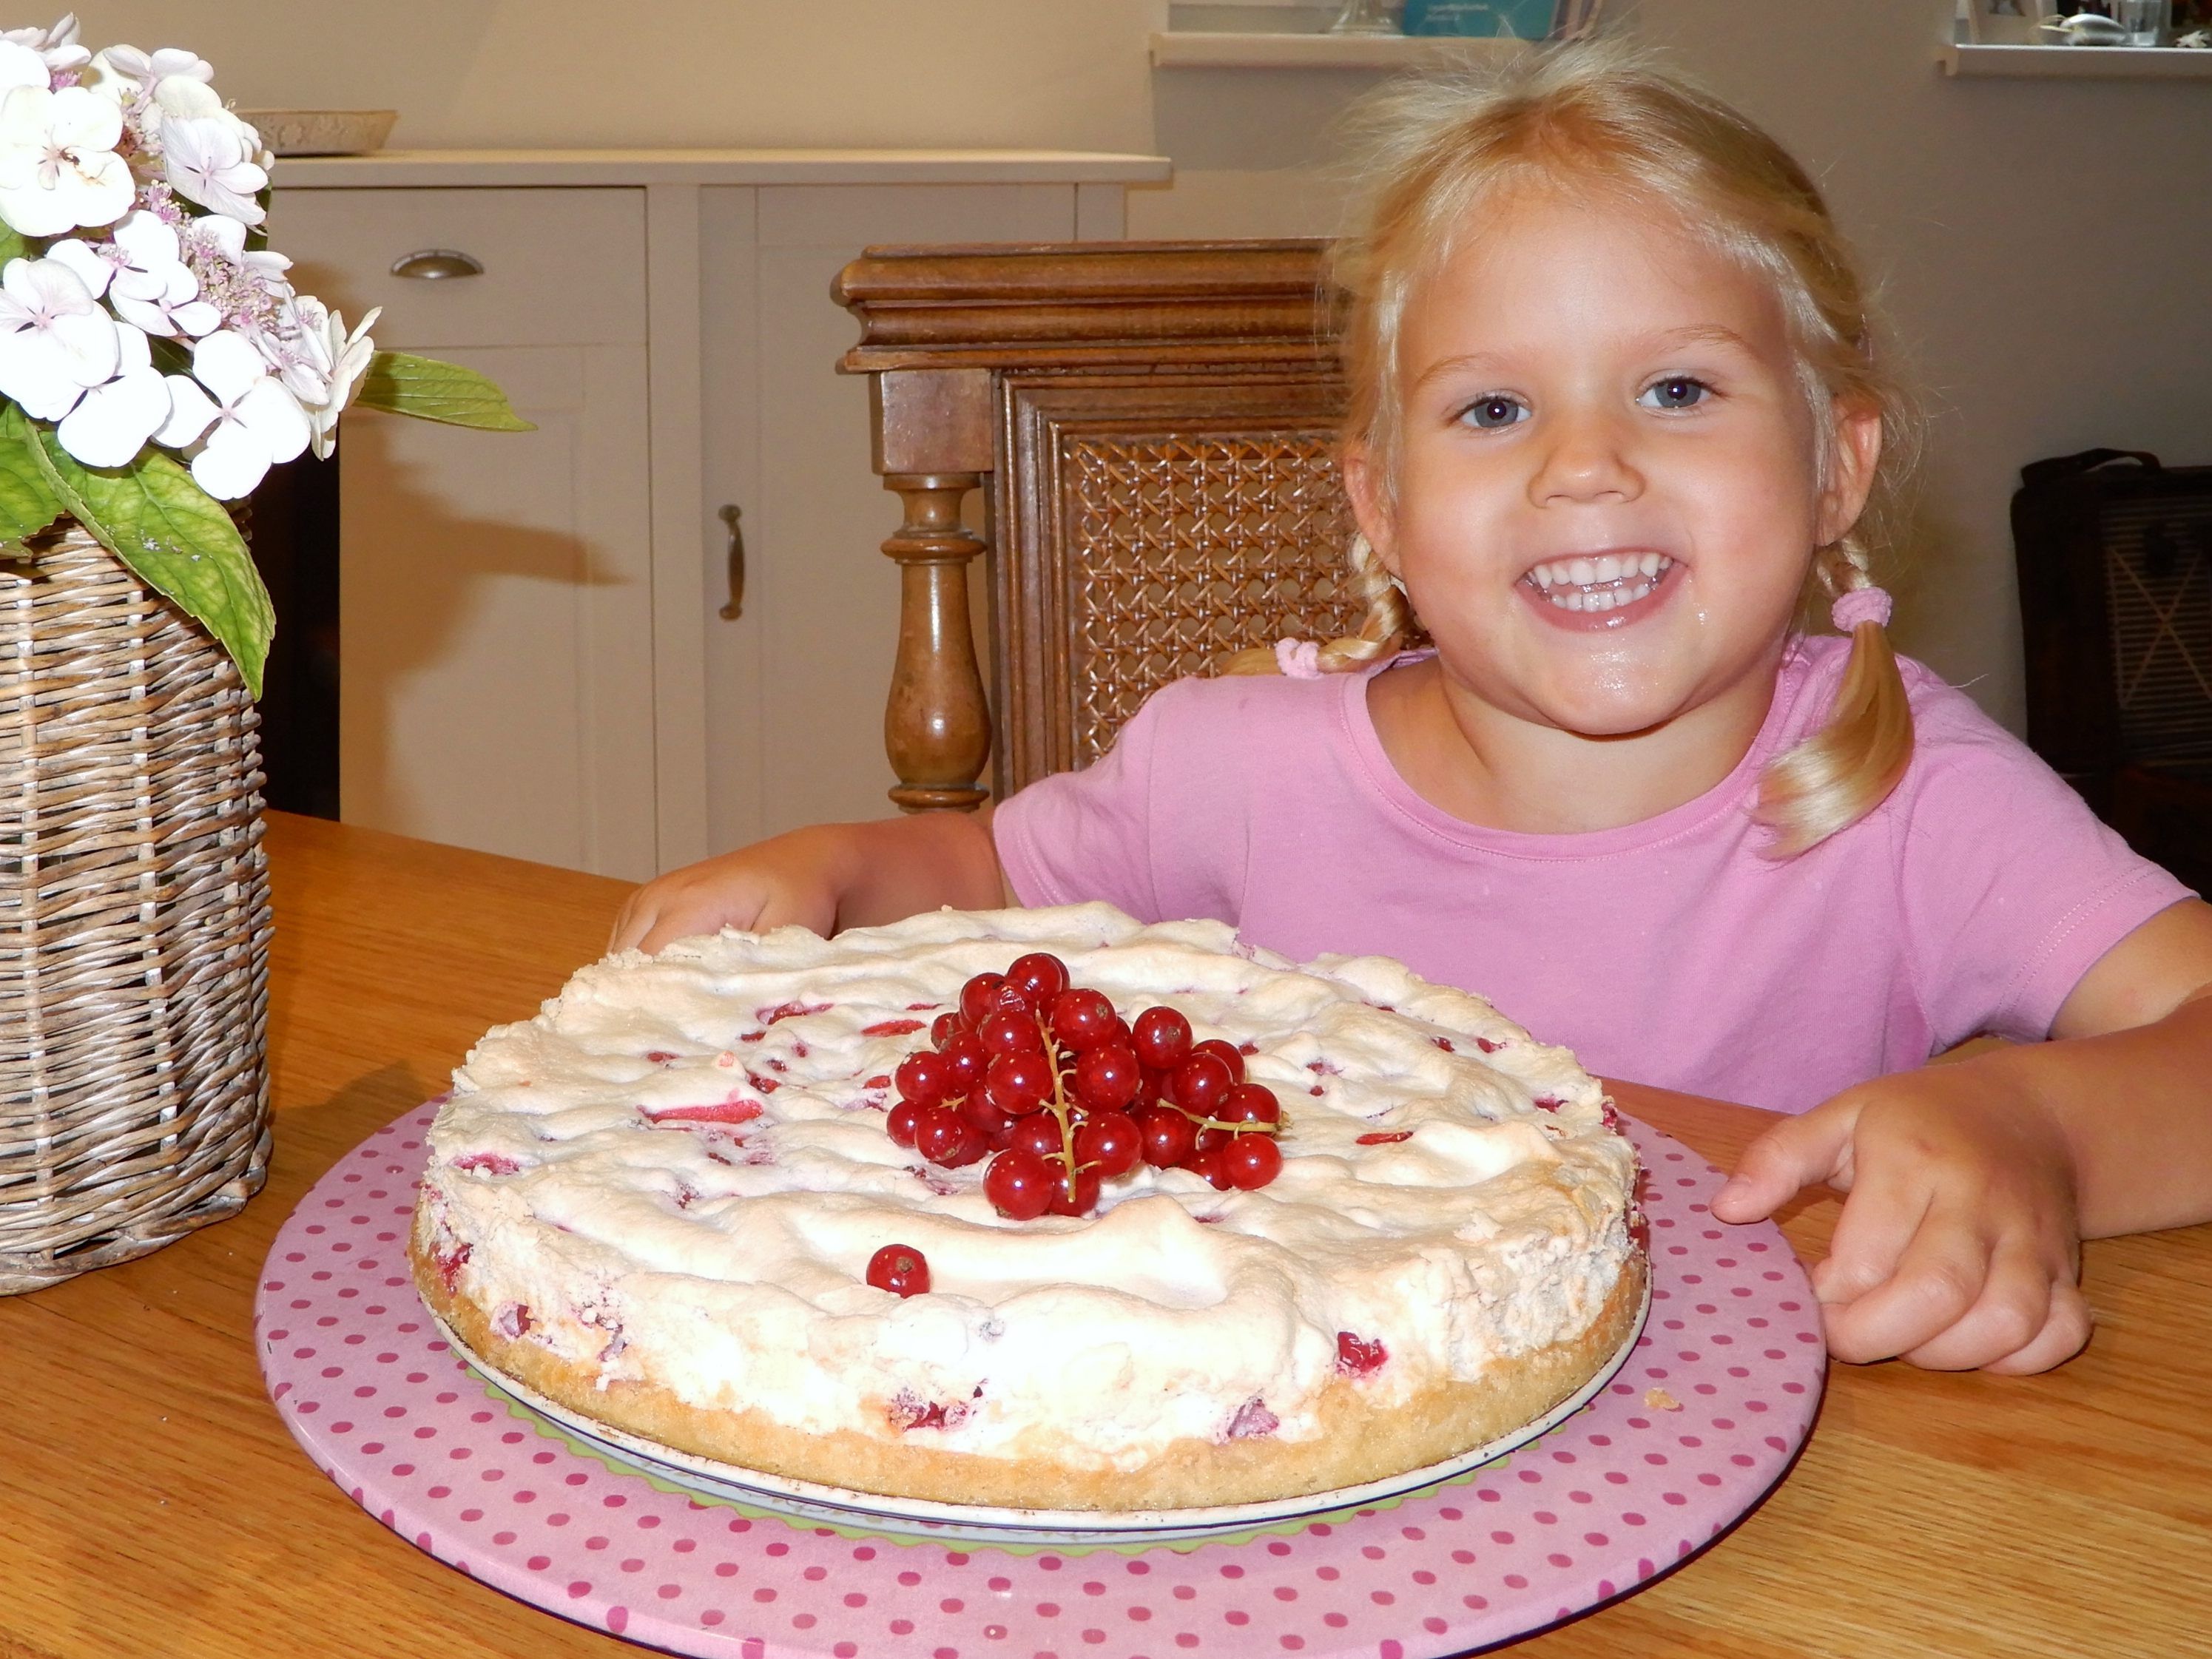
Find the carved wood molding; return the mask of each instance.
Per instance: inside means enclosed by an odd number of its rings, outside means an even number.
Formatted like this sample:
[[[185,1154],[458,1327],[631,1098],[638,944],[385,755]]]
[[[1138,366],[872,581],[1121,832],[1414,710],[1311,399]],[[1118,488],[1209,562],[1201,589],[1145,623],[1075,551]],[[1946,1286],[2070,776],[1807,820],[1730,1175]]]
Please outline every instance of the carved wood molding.
[[[1336,347],[1328,311],[1322,240],[1205,243],[1127,243],[1039,246],[874,247],[847,266],[833,285],[833,295],[860,320],[863,336],[839,365],[844,373],[983,365],[996,369],[1252,362],[1333,362]]]

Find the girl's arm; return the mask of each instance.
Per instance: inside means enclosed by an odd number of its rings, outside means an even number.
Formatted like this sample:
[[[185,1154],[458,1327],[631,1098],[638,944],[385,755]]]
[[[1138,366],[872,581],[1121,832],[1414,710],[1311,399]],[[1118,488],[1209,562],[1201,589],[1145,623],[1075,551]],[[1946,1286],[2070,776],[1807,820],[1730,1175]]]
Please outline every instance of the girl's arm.
[[[794,922],[827,936],[840,928],[888,922],[943,906],[980,909],[1018,904],[998,862],[988,806],[975,814],[942,811],[876,822],[811,826],[662,875],[632,893],[616,921],[609,949],[640,948],[651,952],[676,939],[714,932],[726,926],[758,932]]]
[[[2087,1340],[2090,1320],[2077,1285],[2079,1238],[2212,1220],[2212,906],[2191,900],[2171,907],[2136,928],[2090,969],[2060,1009],[2050,1042],[2019,1045],[1863,1084],[1761,1135],[1711,1207],[1723,1220],[1744,1223],[1770,1214],[1803,1185],[1823,1182],[1849,1193],[1827,1258],[1812,1270],[1834,1354],[1857,1362],[1898,1356],[1935,1367],[2032,1372],[2063,1362]]]

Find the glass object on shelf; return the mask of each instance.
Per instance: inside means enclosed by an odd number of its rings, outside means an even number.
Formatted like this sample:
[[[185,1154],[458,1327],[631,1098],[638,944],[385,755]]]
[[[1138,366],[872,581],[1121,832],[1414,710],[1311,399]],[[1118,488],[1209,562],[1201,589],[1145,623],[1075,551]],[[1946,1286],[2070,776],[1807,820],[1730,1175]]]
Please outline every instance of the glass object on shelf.
[[[1401,32],[1397,22],[1391,15],[1385,0],[1346,0],[1340,14],[1329,27],[1328,33],[1340,35],[1396,35]]]
[[[2115,20],[2127,31],[2126,44],[2132,46],[2157,46],[2166,44],[2165,30],[2171,0],[2115,0],[2113,13]]]

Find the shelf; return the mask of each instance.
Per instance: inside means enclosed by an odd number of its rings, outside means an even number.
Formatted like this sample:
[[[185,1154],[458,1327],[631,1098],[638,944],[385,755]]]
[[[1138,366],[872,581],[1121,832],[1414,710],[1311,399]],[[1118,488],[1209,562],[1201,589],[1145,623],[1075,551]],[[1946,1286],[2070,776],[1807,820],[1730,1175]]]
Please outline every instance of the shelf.
[[[1514,39],[1487,37],[1409,37],[1399,35],[1340,35],[1305,33],[1226,33],[1166,32],[1150,35],[1151,61],[1156,68],[1313,69],[1370,70],[1445,69],[1513,57],[1531,49],[1532,43]]]
[[[1954,76],[1994,76],[2051,78],[2188,78],[2212,80],[2212,50],[2157,47],[2148,48],[1956,44],[1943,48],[1937,59],[1944,73]]]

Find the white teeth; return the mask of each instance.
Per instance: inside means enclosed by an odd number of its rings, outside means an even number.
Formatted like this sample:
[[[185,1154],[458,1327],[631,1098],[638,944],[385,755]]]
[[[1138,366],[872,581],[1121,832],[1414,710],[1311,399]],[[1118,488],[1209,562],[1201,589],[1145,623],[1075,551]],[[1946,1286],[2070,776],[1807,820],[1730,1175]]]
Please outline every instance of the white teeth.
[[[1604,611],[1633,604],[1649,595],[1675,562],[1666,556],[1649,552],[1623,555],[1608,554],[1539,563],[1530,568],[1526,577],[1555,606],[1577,612]]]

